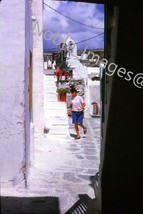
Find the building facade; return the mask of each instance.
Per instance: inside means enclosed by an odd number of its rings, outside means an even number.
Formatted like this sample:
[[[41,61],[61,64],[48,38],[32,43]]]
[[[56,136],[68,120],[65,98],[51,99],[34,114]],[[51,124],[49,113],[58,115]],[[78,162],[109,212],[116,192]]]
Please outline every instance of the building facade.
[[[43,94],[44,88],[43,69],[43,0],[33,0],[32,3],[32,18],[33,26],[32,24],[33,36],[33,121],[34,129],[36,133],[43,133],[44,129],[44,92]]]
[[[27,180],[29,168],[33,163],[34,133],[38,133],[43,134],[44,130],[44,109],[43,104],[44,100],[43,85],[43,44],[42,29],[43,23],[42,18],[43,6],[42,1],[34,0],[31,1],[27,0],[22,0],[19,4],[19,0],[14,0],[12,3],[10,0],[1,2],[0,9],[1,18],[0,23],[1,30],[0,39],[0,60],[1,68],[0,89],[1,107],[0,118],[1,122],[0,126],[1,130],[0,147],[0,161],[1,167],[0,171],[1,175],[1,184],[5,187],[12,186]],[[40,35],[37,28],[34,28],[35,18],[38,22],[38,26],[41,30]]]
[[[32,109],[30,107],[31,94],[30,88],[31,82],[30,75],[32,63],[32,33],[31,10],[30,1],[26,0],[21,0],[20,5],[18,0],[11,1],[9,0],[7,1],[3,1],[0,5],[0,12],[1,16],[0,25],[1,30],[0,37],[0,63],[1,67],[0,88],[0,97],[1,101],[0,122],[1,120],[0,127],[1,132],[0,141],[0,146],[1,184],[6,184],[6,186],[16,184],[23,180],[25,178],[27,169],[30,161],[29,151],[30,145],[30,125]]]

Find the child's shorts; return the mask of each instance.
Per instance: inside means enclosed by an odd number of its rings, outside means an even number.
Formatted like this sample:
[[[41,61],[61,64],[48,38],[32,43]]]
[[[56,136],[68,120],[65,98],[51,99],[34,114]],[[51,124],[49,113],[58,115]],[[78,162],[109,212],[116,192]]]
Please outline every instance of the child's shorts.
[[[82,125],[83,121],[83,111],[75,112],[77,111],[72,111],[72,122],[73,124],[77,123],[81,123]]]

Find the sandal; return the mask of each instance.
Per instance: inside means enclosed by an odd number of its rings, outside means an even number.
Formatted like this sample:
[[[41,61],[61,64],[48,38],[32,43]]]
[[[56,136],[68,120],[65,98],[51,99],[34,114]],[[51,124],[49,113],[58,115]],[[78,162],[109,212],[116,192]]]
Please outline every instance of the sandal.
[[[80,137],[81,136],[77,135],[76,139],[80,139]]]
[[[85,127],[83,131],[84,134],[88,133],[87,132],[87,128]]]

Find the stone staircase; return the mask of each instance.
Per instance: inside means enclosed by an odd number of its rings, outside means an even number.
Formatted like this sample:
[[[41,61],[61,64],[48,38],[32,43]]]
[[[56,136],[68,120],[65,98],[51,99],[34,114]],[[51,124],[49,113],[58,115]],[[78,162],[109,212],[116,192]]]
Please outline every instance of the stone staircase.
[[[68,122],[67,107],[65,102],[59,102],[57,98],[57,91],[56,93],[57,88],[55,82],[56,80],[53,75],[44,75],[44,109],[45,127],[49,129],[49,132],[45,134],[44,133],[38,134],[34,133],[34,159],[33,164],[30,170],[28,178],[28,190],[27,195],[32,196],[45,194],[52,195],[49,191],[47,194],[47,185],[50,180],[50,176],[51,172],[56,170],[56,169],[61,167],[64,163],[68,156],[67,151],[63,152],[62,159],[60,153],[61,149],[70,141],[69,125]]]
[[[68,122],[67,107],[65,102],[59,102],[57,98],[58,96],[57,92],[55,91],[57,90],[56,83],[56,79],[52,76],[45,75],[44,78],[44,106],[45,126],[50,129],[49,130],[48,137],[51,139],[60,138],[69,138],[69,127]]]

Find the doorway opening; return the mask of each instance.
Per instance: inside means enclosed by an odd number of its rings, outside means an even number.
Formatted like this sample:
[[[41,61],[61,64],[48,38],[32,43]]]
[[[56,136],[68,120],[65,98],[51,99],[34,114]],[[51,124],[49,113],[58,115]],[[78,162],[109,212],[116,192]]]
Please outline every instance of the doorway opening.
[[[61,197],[61,202],[68,194],[71,201],[69,206],[69,200],[67,203],[69,208],[74,209],[78,200],[84,194],[92,200],[94,200],[99,172],[101,135],[101,116],[102,112],[101,93],[102,89],[101,82],[101,77],[103,81],[103,70],[100,66],[101,62],[104,57],[104,5],[89,3],[84,3],[64,1],[44,1],[43,5],[44,9],[43,14],[44,25],[43,30],[43,42],[44,76],[44,84],[45,116],[47,125],[50,131],[47,135],[47,140],[52,142],[52,151],[56,153],[58,149],[60,154],[53,160],[52,154],[49,154],[48,172],[53,174],[54,177],[59,176],[58,192],[62,192],[61,187],[64,188],[65,193]],[[59,89],[63,88],[65,89],[69,88],[72,84],[78,89],[79,95],[83,96],[86,102],[86,109],[84,113],[84,119],[87,130],[86,136],[83,135],[79,141],[75,140],[75,131],[72,122],[71,115],[67,115],[66,110],[68,110],[70,99],[70,94],[66,94],[66,101],[60,101],[57,95]],[[59,69],[67,70],[67,77],[64,73],[59,79],[58,73]],[[62,210],[68,210],[67,208],[61,207]],[[69,186],[73,189],[71,190],[68,186]]]

